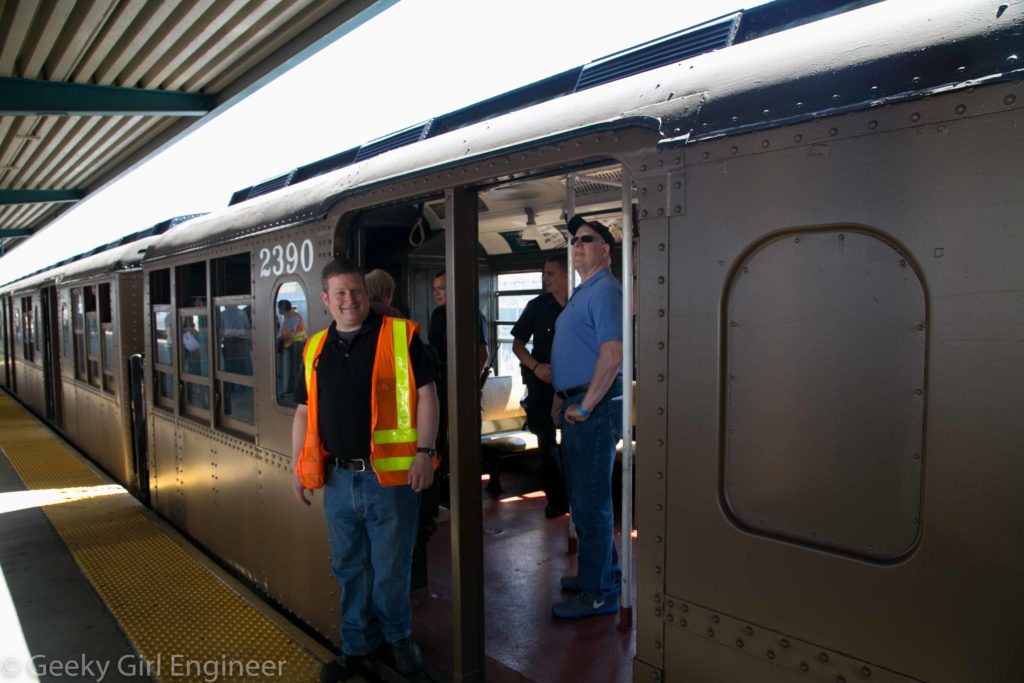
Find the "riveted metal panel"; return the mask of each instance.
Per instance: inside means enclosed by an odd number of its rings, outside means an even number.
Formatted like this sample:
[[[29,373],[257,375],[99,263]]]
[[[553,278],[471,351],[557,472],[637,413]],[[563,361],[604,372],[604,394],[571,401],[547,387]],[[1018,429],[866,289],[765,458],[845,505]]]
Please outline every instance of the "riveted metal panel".
[[[1019,425],[1024,406],[1020,385],[1024,331],[1024,271],[1019,267],[1024,249],[1024,199],[1018,189],[1024,161],[1013,144],[1023,123],[1020,83],[1004,83],[771,131],[686,146],[686,214],[671,219],[670,345],[668,448],[670,455],[665,590],[772,630],[918,680],[1013,680],[1024,646],[1018,622],[1024,603],[1018,569],[1024,562],[1021,545],[1010,540],[1024,535],[1024,502],[1015,483],[1024,481],[1024,434]],[[833,549],[814,548],[746,530],[727,514],[721,497],[723,434],[726,308],[730,276],[758,246],[787,231],[819,230],[836,237],[853,226],[899,248],[926,293],[926,327],[907,334],[928,334],[922,459],[921,538],[910,555],[891,563],[868,562]],[[732,666],[730,656],[695,645],[665,663],[668,680],[736,680],[738,672],[754,680],[772,680]],[[772,472],[781,493],[806,474],[790,466]],[[871,509],[892,502],[868,485],[854,504]],[[848,373],[846,392],[861,392],[872,385],[865,374]],[[785,399],[782,387],[762,398],[766,412]],[[805,464],[819,462],[811,443],[798,442]],[[798,360],[788,359],[781,370],[802,373]],[[667,652],[676,655],[675,642],[668,637]],[[855,499],[833,485],[838,498]],[[778,418],[799,423],[798,414]]]
[[[898,247],[881,236],[851,228],[785,231],[758,245],[740,260],[725,285],[723,320],[723,435],[721,494],[725,507],[738,524],[758,533],[775,534],[799,542],[886,561],[909,552],[918,537],[921,498],[926,344],[926,295],[919,276]]]

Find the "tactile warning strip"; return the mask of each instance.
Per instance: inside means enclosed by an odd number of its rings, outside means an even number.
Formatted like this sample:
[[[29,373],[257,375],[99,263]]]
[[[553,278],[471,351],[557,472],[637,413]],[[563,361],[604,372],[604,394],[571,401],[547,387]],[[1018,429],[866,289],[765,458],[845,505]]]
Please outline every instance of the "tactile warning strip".
[[[154,679],[166,682],[195,682],[317,681],[321,662],[242,599],[195,560],[148,518],[145,509],[126,492],[45,506],[43,510],[85,574],[142,657]],[[0,393],[0,446],[27,487],[32,490],[110,486],[6,394]]]

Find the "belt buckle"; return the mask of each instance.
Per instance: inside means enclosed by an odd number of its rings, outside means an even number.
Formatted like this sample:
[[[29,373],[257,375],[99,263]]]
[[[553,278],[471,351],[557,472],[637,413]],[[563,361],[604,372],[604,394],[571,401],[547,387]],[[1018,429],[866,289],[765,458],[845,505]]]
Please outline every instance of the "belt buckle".
[[[362,459],[351,461],[352,465],[351,470],[355,472],[362,472],[366,470],[366,460]]]

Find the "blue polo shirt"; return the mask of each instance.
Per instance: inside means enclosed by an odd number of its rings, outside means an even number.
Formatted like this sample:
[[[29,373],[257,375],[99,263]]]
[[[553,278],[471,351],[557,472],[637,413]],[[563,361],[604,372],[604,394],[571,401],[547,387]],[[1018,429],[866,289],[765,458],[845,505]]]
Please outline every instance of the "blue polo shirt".
[[[557,320],[551,358],[554,389],[560,391],[590,383],[597,363],[601,344],[608,341],[622,341],[622,290],[621,285],[607,267],[576,288]]]

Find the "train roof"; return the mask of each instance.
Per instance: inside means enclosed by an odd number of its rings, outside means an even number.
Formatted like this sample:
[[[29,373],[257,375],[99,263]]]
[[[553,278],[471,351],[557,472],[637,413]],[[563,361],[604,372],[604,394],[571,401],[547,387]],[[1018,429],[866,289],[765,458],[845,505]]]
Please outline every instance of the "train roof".
[[[319,219],[341,198],[391,182],[505,154],[525,146],[553,142],[582,132],[644,127],[659,144],[685,144],[859,110],[1005,79],[1019,78],[1022,66],[1017,58],[1024,34],[1024,3],[1001,4],[986,0],[943,0],[925,5],[909,0],[888,0],[661,66],[569,94],[561,95],[432,137],[426,137],[198,219],[185,228],[163,236],[151,247],[147,260],[203,248],[261,232]]]

